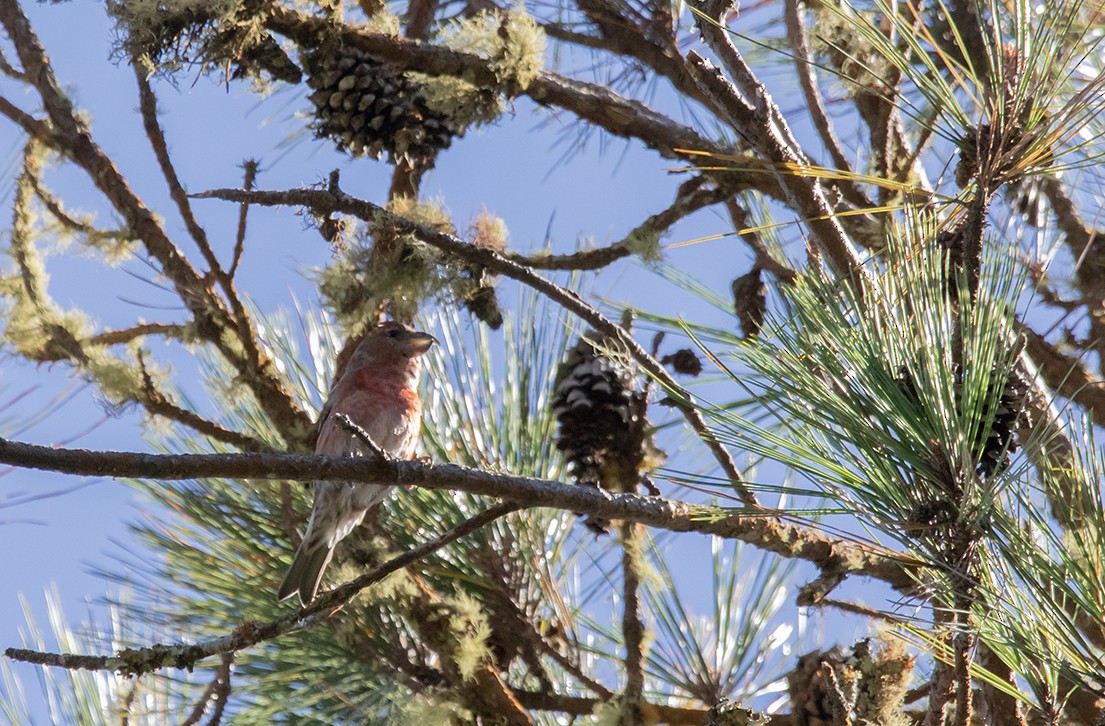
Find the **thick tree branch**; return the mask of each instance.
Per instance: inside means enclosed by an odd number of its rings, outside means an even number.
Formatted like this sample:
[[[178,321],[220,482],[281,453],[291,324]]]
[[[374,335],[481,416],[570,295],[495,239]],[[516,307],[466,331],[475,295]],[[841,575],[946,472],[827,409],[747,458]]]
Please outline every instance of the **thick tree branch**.
[[[548,507],[609,519],[626,520],[669,531],[693,532],[740,540],[785,557],[803,559],[821,567],[832,566],[844,571],[880,580],[903,592],[912,592],[922,572],[919,563],[891,551],[832,538],[758,510],[729,513],[719,508],[633,494],[612,495],[596,488],[565,485],[555,481],[487,472],[451,464],[432,465],[416,461],[338,458],[282,453],[249,453],[226,455],[162,455],[52,448],[0,439],[0,464],[95,477],[125,477],[168,480],[227,478],[262,480],[342,480],[389,482],[432,489],[446,489],[495,497],[525,506]]]
[[[1064,354],[1041,335],[1023,323],[1019,327],[1026,340],[1025,351],[1037,368],[1043,381],[1049,389],[1073,401],[1088,411],[1096,423],[1105,423],[1105,381],[1094,378],[1086,368],[1079,361]]]
[[[571,79],[549,71],[543,71],[521,92],[540,104],[562,108],[618,136],[638,139],[668,158],[684,158],[675,149],[689,149],[720,152],[729,151],[688,127],[679,124],[637,101],[625,98],[606,87]],[[378,33],[368,33],[348,25],[336,26],[324,19],[277,5],[264,20],[267,28],[308,47],[316,45],[320,37],[336,37],[344,45],[357,48],[376,58],[394,63],[407,70],[438,76],[452,76],[462,78],[478,86],[497,88],[500,82],[490,63],[476,55]]]
[[[781,113],[748,70],[746,85],[755,83],[760,94],[749,102],[742,98],[720,70],[693,51],[688,58],[689,67],[694,69],[699,85],[725,108],[730,122],[749,144],[777,166],[778,183],[784,190],[790,207],[803,216],[805,224],[838,273],[846,279],[857,278],[863,273],[856,252],[834,215],[817,178],[796,175],[787,169],[807,165],[805,156],[791,137]],[[704,37],[733,57],[730,65],[743,63],[721,29],[701,19],[699,25]]]
[[[1086,308],[1091,343],[1098,355],[1100,372],[1105,375],[1105,234],[1100,233],[1083,220],[1071,197],[1057,178],[1045,177],[1040,182],[1042,192],[1047,197],[1074,262],[1074,277]]]
[[[557,712],[579,717],[587,717],[592,715],[595,708],[603,702],[598,699],[573,696],[554,693],[515,690],[514,695],[523,706],[531,710]],[[652,724],[675,726],[704,726],[708,725],[709,711],[648,703],[643,701],[640,708]],[[791,726],[792,722],[789,716],[773,716],[764,726]]]

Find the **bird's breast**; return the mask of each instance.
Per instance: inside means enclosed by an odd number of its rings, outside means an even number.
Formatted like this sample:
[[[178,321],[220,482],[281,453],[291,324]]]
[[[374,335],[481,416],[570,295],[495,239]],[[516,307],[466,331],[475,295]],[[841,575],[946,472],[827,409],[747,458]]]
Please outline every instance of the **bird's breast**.
[[[321,431],[316,452],[335,454],[359,452],[360,445],[335,419],[336,414],[344,414],[360,427],[380,446],[394,456],[407,458],[413,455],[419,432],[421,417],[421,403],[412,381],[382,379],[371,371],[358,371],[342,381],[343,385],[335,388],[330,414]]]

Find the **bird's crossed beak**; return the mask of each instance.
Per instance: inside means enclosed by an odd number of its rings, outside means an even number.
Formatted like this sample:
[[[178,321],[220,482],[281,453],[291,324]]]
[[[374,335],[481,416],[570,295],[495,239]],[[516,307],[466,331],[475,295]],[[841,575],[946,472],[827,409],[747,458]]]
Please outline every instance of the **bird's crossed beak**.
[[[425,354],[434,344],[438,342],[435,337],[427,333],[418,331],[406,331],[402,338],[403,347],[408,356],[413,357]]]

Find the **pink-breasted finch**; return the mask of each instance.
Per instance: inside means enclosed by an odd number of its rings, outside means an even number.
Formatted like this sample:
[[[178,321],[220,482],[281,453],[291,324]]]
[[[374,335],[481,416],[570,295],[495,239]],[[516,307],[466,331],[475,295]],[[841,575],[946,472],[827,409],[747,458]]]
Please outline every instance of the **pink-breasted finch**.
[[[421,357],[436,341],[432,335],[412,330],[397,322],[385,322],[367,333],[337,377],[320,416],[316,453],[332,456],[359,456],[371,452],[362,440],[342,426],[337,417],[343,413],[384,451],[395,458],[410,459],[415,452],[421,421],[421,402],[417,388]],[[312,484],[314,502],[306,532],[278,592],[278,599],[283,600],[297,593],[302,604],[307,605],[316,595],[323,572],[332,557],[335,545],[361,523],[367,511],[385,498],[392,486],[382,483],[342,481],[317,481]]]

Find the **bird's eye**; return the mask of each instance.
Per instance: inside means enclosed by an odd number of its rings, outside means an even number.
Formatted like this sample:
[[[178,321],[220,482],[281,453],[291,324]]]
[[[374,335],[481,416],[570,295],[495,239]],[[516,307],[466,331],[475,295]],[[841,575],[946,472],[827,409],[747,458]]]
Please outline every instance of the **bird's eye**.
[[[393,329],[388,332],[388,336],[392,338],[396,338],[399,337],[401,331],[398,329]]]

